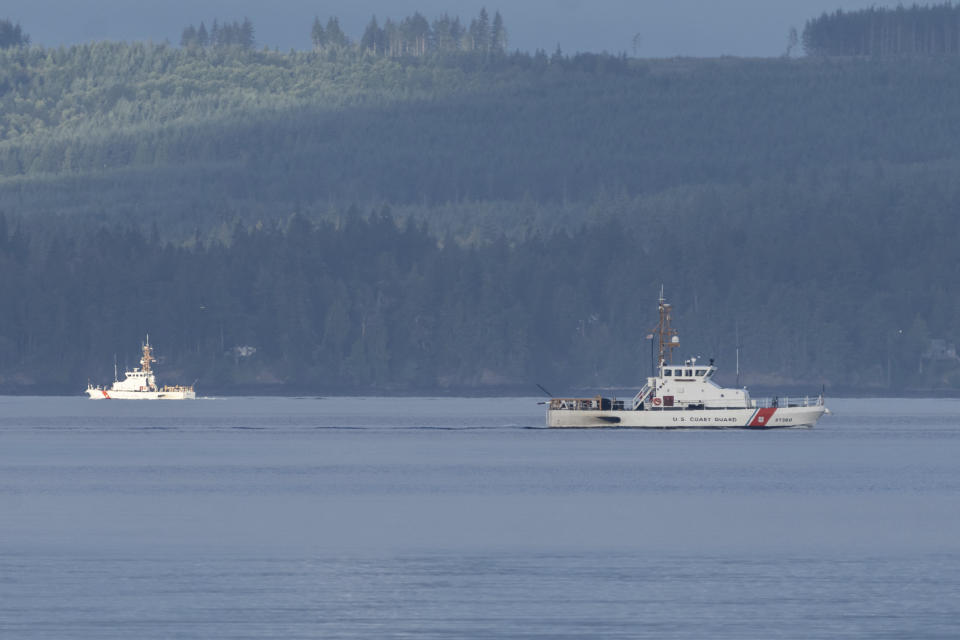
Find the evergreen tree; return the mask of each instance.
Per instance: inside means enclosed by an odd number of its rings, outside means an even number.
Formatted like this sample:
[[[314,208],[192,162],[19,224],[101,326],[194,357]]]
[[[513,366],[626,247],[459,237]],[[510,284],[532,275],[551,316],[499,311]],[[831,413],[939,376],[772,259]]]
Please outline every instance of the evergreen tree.
[[[474,17],[471,21],[461,38],[461,48],[466,51],[473,51],[479,49],[480,37],[480,33],[478,21]]]
[[[491,50],[498,52],[505,52],[508,44],[508,40],[506,30],[500,13],[496,10],[494,17],[491,33]]]
[[[383,53],[383,45],[382,47],[383,36],[382,31],[379,27],[375,16],[372,16],[370,21],[366,27],[360,42],[361,48],[374,54]]]
[[[15,24],[8,19],[0,20],[0,49],[4,49],[21,46],[25,46],[29,44],[30,40],[29,36],[23,32],[19,23]]]
[[[191,25],[183,29],[180,43],[182,47],[190,47],[197,46],[197,29]]]
[[[249,18],[245,17],[242,23],[239,27],[238,36],[238,43],[244,50],[252,50],[255,48],[256,44],[254,28],[252,22]]]
[[[444,53],[457,50],[459,38],[453,35],[453,22],[447,13],[445,13],[433,21],[431,30],[433,35],[435,49]]]
[[[402,35],[397,25],[389,18],[384,22],[383,32],[387,55],[394,57],[402,55],[403,51],[403,44]]]
[[[459,16],[455,17],[450,26],[450,37],[456,48],[461,47],[467,31],[466,27],[464,27],[460,20]]]
[[[431,37],[431,31],[429,23],[419,12],[417,12],[407,21],[407,32],[412,52],[416,55],[421,56],[426,54]]]
[[[476,30],[474,38],[476,47],[482,51],[489,51],[491,42],[491,34],[489,16],[484,6],[480,11],[476,24]]]
[[[565,58],[559,43],[558,43],[556,48],[550,59],[551,64],[559,64],[564,62]]]
[[[349,43],[347,37],[340,27],[338,18],[331,16],[328,20],[325,30],[327,45],[332,47],[343,48],[347,47]]]
[[[326,38],[326,33],[322,24],[317,16],[314,20],[311,32],[311,38],[313,45],[315,51],[320,51],[325,47],[327,39]]]

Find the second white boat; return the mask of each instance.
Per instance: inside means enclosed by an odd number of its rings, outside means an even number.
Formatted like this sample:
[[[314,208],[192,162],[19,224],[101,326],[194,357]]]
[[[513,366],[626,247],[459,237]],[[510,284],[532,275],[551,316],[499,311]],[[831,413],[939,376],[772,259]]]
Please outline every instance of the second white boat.
[[[163,399],[178,400],[195,398],[195,392],[193,386],[158,386],[151,366],[156,360],[152,354],[152,348],[147,334],[146,341],[142,347],[143,353],[140,361],[141,367],[125,372],[124,380],[119,380],[115,370],[115,379],[111,387],[88,385],[86,393],[90,399]]]

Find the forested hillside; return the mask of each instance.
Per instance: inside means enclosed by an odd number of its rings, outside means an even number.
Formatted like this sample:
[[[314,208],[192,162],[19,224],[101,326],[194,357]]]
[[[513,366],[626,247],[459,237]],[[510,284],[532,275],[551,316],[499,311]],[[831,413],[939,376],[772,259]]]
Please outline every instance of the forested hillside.
[[[749,183],[955,157],[960,121],[953,116],[960,101],[960,69],[944,60],[894,63],[724,60],[643,62],[594,55],[573,57],[457,55],[432,59],[392,59],[353,52],[283,55],[226,50],[192,50],[147,45],[97,44],[63,50],[13,49],[0,52],[0,206],[7,211],[109,214],[134,220],[159,217],[185,234],[238,218],[251,222],[298,212],[316,216],[349,204],[463,210],[463,203],[513,203],[510,214],[518,224],[534,203],[593,202],[602,192],[646,196],[692,185]],[[468,208],[479,216],[482,205]]]
[[[960,362],[931,349],[931,339],[960,340],[956,246],[960,200],[960,69],[951,59],[637,60],[605,55],[515,54],[489,50],[394,56],[353,45],[286,54],[232,47],[99,43],[62,49],[17,46],[0,51],[0,211],[6,212],[0,279],[0,385],[13,390],[48,384],[82,385],[88,375],[109,377],[114,352],[132,359],[142,334],[149,330],[171,375],[221,389],[268,383],[321,391],[528,390],[535,380],[562,389],[636,384],[649,368],[648,331],[660,282],[667,286],[688,353],[717,358],[730,376],[738,335],[748,382],[774,385],[799,381],[882,391],[960,387]]]

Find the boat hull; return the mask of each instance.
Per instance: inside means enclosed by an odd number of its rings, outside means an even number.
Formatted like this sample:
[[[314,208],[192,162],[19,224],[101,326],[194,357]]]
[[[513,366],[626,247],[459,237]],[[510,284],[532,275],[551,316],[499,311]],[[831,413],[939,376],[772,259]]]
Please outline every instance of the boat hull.
[[[547,409],[547,427],[586,428],[596,427],[607,428],[647,428],[670,429],[742,428],[763,429],[813,426],[826,411],[823,405],[802,407],[688,410],[684,409],[659,409],[637,411],[619,410],[585,410]]]
[[[146,400],[172,400],[195,399],[195,392],[192,390],[127,391],[103,389],[99,388],[87,388],[86,393],[92,399]]]

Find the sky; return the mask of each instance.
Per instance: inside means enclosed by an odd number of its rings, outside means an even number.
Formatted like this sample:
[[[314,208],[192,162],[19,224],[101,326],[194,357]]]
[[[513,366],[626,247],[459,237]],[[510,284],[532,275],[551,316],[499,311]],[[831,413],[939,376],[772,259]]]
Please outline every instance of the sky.
[[[467,22],[485,5],[491,15],[499,9],[508,29],[509,49],[554,51],[558,46],[566,53],[603,51],[648,57],[710,57],[719,56],[774,57],[785,53],[789,29],[793,26],[801,33],[806,20],[837,9],[853,10],[870,6],[897,5],[883,0],[516,0],[507,3],[500,0],[312,0],[166,0],[162,2],[139,0],[5,0],[0,7],[0,17],[19,22],[35,44],[53,46],[98,40],[147,40],[178,43],[184,26],[205,21],[208,27],[214,18],[227,22],[249,17],[255,25],[257,44],[285,50],[310,48],[309,32],[314,16],[337,16],[347,34],[357,40],[371,16],[398,19],[419,11],[431,20],[445,11]]]

